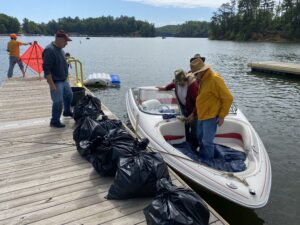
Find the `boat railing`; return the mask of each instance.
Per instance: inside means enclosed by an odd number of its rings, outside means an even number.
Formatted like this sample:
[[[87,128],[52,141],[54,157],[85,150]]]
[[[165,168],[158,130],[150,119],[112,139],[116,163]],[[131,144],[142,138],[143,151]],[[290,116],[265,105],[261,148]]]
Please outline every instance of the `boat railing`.
[[[71,68],[73,68],[72,64],[74,65],[75,71],[75,85],[79,87],[83,87],[83,68],[82,64],[79,60],[74,58],[75,57],[69,57],[68,56],[67,61]],[[70,74],[69,75],[70,77]]]
[[[233,115],[237,114],[237,109],[238,109],[235,103],[233,103],[230,108],[229,113],[230,114],[235,114]]]

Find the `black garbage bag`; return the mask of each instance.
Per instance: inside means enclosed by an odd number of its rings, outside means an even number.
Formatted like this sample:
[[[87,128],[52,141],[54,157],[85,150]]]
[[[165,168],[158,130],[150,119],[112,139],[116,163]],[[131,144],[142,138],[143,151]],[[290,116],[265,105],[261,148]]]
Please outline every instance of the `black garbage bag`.
[[[112,159],[117,164],[120,157],[124,157],[132,155],[135,149],[136,141],[129,133],[129,132],[124,129],[120,128],[116,128],[116,129],[109,130],[109,132],[104,138],[103,145],[107,146],[111,148],[113,152]]]
[[[108,134],[103,137],[104,138],[99,137],[92,141],[92,143],[90,147],[92,152],[92,157],[90,161],[95,169],[100,175],[107,176],[114,176],[116,172],[119,159],[121,157],[131,156],[136,148],[136,140],[125,130],[121,128],[117,128],[109,130]]]
[[[139,141],[137,141],[136,145],[139,150],[146,150],[147,147],[149,143],[149,139],[145,138],[143,138]]]
[[[88,160],[90,161],[94,168],[97,172],[98,173],[103,176],[114,176],[116,172],[117,167],[116,163],[112,160],[113,156],[113,151],[111,147],[112,146],[107,146],[102,144],[104,139],[100,137],[97,137],[96,139],[91,142],[90,143],[91,155]]]
[[[80,118],[88,116],[94,119],[97,119],[99,115],[104,115],[103,111],[101,109],[101,101],[97,98],[90,95],[86,95],[86,96],[82,98],[76,106],[75,106],[73,111],[74,119],[77,122]]]
[[[109,130],[117,128],[121,128],[122,127],[122,123],[121,120],[111,119],[105,118],[107,119],[104,119],[98,120],[98,122],[101,126],[103,129],[107,131],[108,134]]]
[[[118,169],[113,183],[110,188],[108,194],[107,199],[125,199],[137,197],[154,197],[157,191],[156,183],[159,179],[163,178],[170,179],[167,166],[162,157],[159,153],[150,152],[142,151],[136,151],[134,155],[128,157],[124,157],[120,158],[118,165]]]
[[[113,129],[122,127],[122,122],[119,120],[112,120],[108,119],[101,121],[97,121],[92,118],[88,116],[82,118],[78,121],[77,126],[74,131],[73,134],[73,138],[75,142],[79,142],[83,140],[87,140],[91,141],[95,139],[100,136],[101,137],[103,137],[109,133],[109,131]]]
[[[80,121],[73,133],[73,138],[76,144],[77,149],[80,155],[86,158],[87,156],[91,154],[91,149],[90,147],[92,141],[98,137],[104,137],[107,133],[106,129],[103,128],[98,122],[93,119],[89,117],[85,117],[80,120]],[[98,139],[99,142],[99,138]]]
[[[106,128],[101,130],[101,128],[102,128],[98,122],[92,118],[88,116],[83,118],[82,118],[77,125],[74,131],[73,132],[73,140],[77,143],[78,143],[83,140],[91,140],[96,137],[97,137],[97,134],[103,136],[107,134]],[[99,130],[92,138],[92,135],[96,128],[99,128]]]
[[[208,225],[210,213],[204,201],[193,191],[185,188],[177,187],[173,185],[166,179],[162,179],[157,182],[158,193],[151,203],[144,210],[144,214],[148,225]]]

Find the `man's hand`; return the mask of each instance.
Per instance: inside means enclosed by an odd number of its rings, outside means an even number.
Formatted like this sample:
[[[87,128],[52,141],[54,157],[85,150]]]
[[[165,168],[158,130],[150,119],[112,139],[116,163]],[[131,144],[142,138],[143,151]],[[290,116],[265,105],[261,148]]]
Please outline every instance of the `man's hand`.
[[[191,123],[194,119],[195,115],[194,117],[194,113],[191,113],[186,119],[186,123]]]
[[[224,118],[222,118],[218,117],[217,121],[217,125],[220,126],[222,126],[224,122]]]
[[[56,84],[50,85],[49,83],[50,91],[55,91],[57,89],[55,85]]]
[[[160,91],[166,91],[166,88],[164,87],[157,86],[156,88]]]
[[[55,91],[57,89],[54,82],[53,83],[52,75],[50,74],[48,74],[45,76],[48,84],[49,84],[50,90],[51,91]]]

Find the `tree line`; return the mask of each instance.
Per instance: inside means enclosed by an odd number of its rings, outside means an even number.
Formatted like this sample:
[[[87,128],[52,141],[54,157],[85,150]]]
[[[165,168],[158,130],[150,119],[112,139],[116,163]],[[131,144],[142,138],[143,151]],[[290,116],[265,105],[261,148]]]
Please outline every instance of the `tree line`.
[[[0,34],[11,33],[17,33],[21,32],[25,34],[34,34],[53,35],[57,30],[62,29],[69,33],[77,35],[107,36],[128,36],[151,37],[155,37],[155,29],[154,25],[144,21],[136,20],[134,17],[122,16],[115,18],[111,16],[104,17],[104,16],[95,18],[79,19],[79,17],[72,18],[68,17],[61,18],[57,20],[52,20],[47,23],[36,23],[27,19],[28,18],[23,19],[23,23],[21,25],[16,18],[8,16],[4,14],[0,14]]]
[[[158,28],[153,27],[155,25],[145,21],[136,20],[135,17],[122,16],[115,18],[111,16],[81,19],[78,18],[64,17],[57,20],[52,20],[47,23],[36,23],[25,18],[21,25],[17,19],[4,14],[0,14],[0,34],[11,33],[16,33],[53,35],[57,30],[62,29],[69,33],[76,35],[105,36],[126,36],[149,37],[159,36],[182,37],[209,37],[210,39],[225,40],[238,40],[242,41],[251,40],[273,40],[277,41],[286,40],[300,40],[300,0],[282,0],[282,2],[278,2],[274,0],[229,0],[229,2],[222,5],[213,15],[210,22],[190,21],[177,25],[169,25]]]
[[[202,21],[188,21],[183,24],[179,25],[169,25],[158,28],[156,28],[156,34],[157,36],[176,37],[208,37],[208,32],[210,23],[205,21],[201,22]]]
[[[211,20],[209,35],[210,39],[237,40],[282,40],[280,39],[300,41],[300,0],[283,0],[279,2],[272,0],[230,0],[230,2],[223,4],[214,14]]]
[[[68,17],[61,18],[57,20],[52,20],[47,23],[36,23],[26,18],[23,21],[21,25],[17,18],[11,17],[4,14],[0,14],[0,34],[13,33],[19,33],[21,32],[25,34],[36,35],[53,35],[57,30],[62,29],[69,33],[76,35],[103,36],[127,36],[150,37],[158,36],[181,37],[208,37],[208,32],[209,22],[192,21],[188,21],[181,25],[173,25],[155,28],[154,25],[144,21],[136,20],[134,17],[122,16],[115,18],[111,16],[94,18],[80,19],[77,17],[74,18]]]

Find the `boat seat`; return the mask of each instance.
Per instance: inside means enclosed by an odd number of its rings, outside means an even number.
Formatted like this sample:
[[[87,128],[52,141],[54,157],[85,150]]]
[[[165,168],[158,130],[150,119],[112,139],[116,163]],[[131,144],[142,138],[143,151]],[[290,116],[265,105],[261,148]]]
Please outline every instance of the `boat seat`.
[[[217,128],[217,131],[215,139],[215,143],[221,144],[225,144],[234,142],[238,145],[245,151],[245,150],[249,150],[253,144],[253,140],[250,129],[247,124],[242,123],[242,122],[230,120],[227,120],[222,126]],[[232,147],[234,146],[230,146],[228,147]],[[228,139],[228,141],[225,140]]]
[[[142,106],[143,110],[148,111],[150,111],[159,110],[159,109],[161,105],[160,101],[156,99],[149,99],[151,100],[147,100],[143,102],[142,101]]]
[[[182,143],[186,141],[185,132],[185,127],[183,122],[176,120],[175,121],[171,121],[163,123],[160,127],[160,131],[162,135],[167,142],[171,144],[178,144]]]

